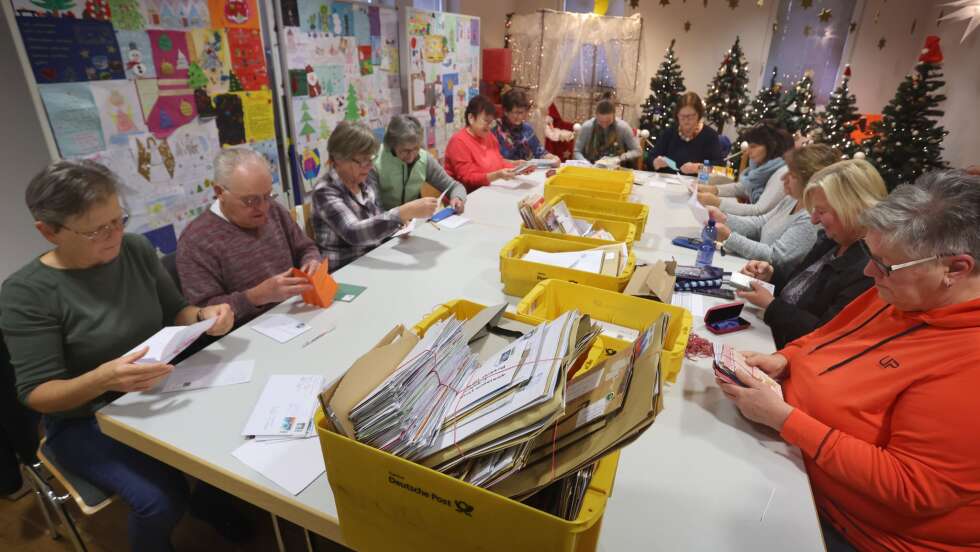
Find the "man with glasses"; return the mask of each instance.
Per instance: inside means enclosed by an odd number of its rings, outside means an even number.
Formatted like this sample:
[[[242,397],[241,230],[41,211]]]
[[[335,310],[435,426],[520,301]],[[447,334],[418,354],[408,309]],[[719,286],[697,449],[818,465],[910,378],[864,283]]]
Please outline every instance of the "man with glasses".
[[[287,209],[276,201],[269,164],[261,154],[246,148],[224,149],[215,159],[214,188],[217,198],[209,209],[192,222],[180,237],[177,252],[177,266],[183,293],[190,302],[197,305],[229,303],[235,312],[237,324],[244,323],[275,304],[312,289],[307,280],[289,275],[294,266],[311,275],[321,263],[321,257],[314,243],[291,218]]]

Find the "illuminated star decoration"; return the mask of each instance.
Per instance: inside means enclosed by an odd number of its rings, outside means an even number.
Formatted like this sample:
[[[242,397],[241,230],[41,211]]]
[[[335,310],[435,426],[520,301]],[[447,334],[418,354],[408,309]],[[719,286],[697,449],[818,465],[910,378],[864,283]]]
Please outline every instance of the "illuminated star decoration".
[[[809,9],[812,5],[812,1],[814,0],[801,0],[801,5],[803,9]]]
[[[806,25],[803,30],[803,32],[804,36],[809,37],[812,33],[812,28],[810,25]]]
[[[684,28],[685,32],[689,32],[692,26],[691,22],[689,21],[685,21],[684,26]]]
[[[832,9],[824,9],[819,12],[818,18],[821,22],[825,23],[829,22],[832,17]]]
[[[980,24],[980,0],[957,0],[955,1],[946,3],[945,6],[949,6],[957,9],[949,14],[940,17],[939,21],[951,20],[956,21],[964,20],[968,22],[965,32],[961,39],[962,44],[967,38]]]
[[[728,0],[728,4],[731,9],[733,10],[738,7],[739,3],[739,0]]]
[[[878,42],[878,45],[877,43],[879,50],[880,50],[884,48],[886,44],[886,40],[883,36]]]
[[[764,7],[764,0],[757,0],[757,6],[762,7]]]
[[[669,4],[669,0],[660,0],[660,5],[663,6],[668,6]]]

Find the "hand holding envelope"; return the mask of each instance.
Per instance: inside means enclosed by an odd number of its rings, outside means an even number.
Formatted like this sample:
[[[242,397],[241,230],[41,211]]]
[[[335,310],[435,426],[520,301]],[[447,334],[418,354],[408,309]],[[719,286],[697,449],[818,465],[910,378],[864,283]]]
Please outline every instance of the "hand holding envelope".
[[[302,298],[305,303],[323,308],[329,307],[332,303],[338,288],[336,281],[331,277],[328,271],[328,263],[325,261],[320,264],[312,275],[308,275],[301,270],[296,268],[292,268],[292,275],[297,278],[302,278],[309,282],[313,287],[313,289],[302,294]]]

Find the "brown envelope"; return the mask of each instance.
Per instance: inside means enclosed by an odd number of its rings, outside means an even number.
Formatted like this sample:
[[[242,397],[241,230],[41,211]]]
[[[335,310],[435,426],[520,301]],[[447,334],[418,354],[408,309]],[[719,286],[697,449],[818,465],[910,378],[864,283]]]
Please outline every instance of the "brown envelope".
[[[670,304],[676,279],[675,275],[676,261],[665,261],[661,260],[652,265],[636,268],[623,293],[629,295],[637,296]]]

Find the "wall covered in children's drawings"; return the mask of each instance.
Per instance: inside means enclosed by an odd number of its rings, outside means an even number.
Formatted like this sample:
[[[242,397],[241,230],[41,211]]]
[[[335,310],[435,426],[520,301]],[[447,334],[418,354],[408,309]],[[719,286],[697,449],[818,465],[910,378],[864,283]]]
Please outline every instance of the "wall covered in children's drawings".
[[[212,160],[222,147],[249,145],[269,158],[275,169],[274,182],[280,181],[273,106],[260,29],[260,15],[256,0],[11,0],[20,35],[59,152],[62,158],[89,158],[103,163],[116,172],[124,186],[121,194],[132,219],[127,231],[146,234],[162,253],[172,252],[180,232],[212,202]]]
[[[284,28],[282,32],[291,100],[292,136],[301,178],[307,191],[311,189],[327,160],[327,141],[332,130],[343,120],[365,122],[381,138],[392,115],[402,112],[398,47],[398,16],[394,9],[355,3],[320,0],[287,0],[283,5]]]
[[[480,21],[477,17],[407,8],[405,15],[405,35],[403,46],[406,50],[406,62],[407,112],[417,117],[426,129],[426,147],[441,159],[448,141],[452,134],[465,126],[464,111],[468,100],[479,93],[480,63]]]

